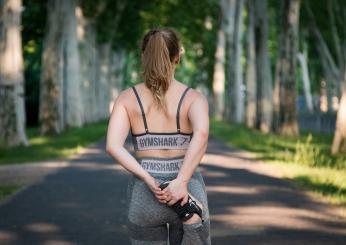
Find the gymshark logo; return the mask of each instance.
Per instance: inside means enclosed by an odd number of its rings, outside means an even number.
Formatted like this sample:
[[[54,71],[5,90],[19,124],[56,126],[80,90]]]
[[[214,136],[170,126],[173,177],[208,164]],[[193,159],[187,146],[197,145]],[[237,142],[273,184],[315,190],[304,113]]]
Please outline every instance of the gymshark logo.
[[[163,163],[152,161],[142,161],[141,165],[143,169],[144,169],[150,172],[160,173],[167,172],[177,172],[179,171],[182,164],[182,162],[173,162]]]
[[[172,136],[164,137],[159,137],[152,136],[140,139],[139,139],[138,143],[139,147],[143,148],[157,146],[176,147],[182,146],[187,143],[189,142],[188,139],[188,137],[176,137]]]

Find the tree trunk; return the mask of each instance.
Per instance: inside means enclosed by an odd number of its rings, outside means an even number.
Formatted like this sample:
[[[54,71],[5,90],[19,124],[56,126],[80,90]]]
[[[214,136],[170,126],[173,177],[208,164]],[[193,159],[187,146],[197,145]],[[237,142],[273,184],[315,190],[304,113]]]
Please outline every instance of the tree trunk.
[[[98,80],[98,60],[96,36],[96,29],[95,25],[92,20],[87,19],[83,15],[82,9],[78,8],[77,14],[78,24],[78,34],[80,54],[81,68],[81,74],[82,86],[81,90],[82,92],[83,104],[85,109],[83,113],[83,121],[87,123],[96,122],[98,119],[98,104],[96,90],[97,92]]]
[[[226,72],[227,79],[225,99],[224,117],[227,121],[231,122],[233,119],[233,106],[234,108],[232,96],[234,87],[234,68],[235,64],[234,60],[234,43],[235,41],[234,36],[235,22],[236,4],[236,0],[227,0],[227,5],[225,13],[226,19],[225,17],[226,23],[226,42],[227,74]]]
[[[66,79],[64,89],[65,89],[64,93],[66,94],[65,121],[65,125],[68,127],[81,127],[83,124],[82,118],[83,114],[83,108],[81,90],[81,76],[80,61],[77,32],[76,4],[77,0],[73,0],[69,1],[62,1],[65,3],[64,8],[66,10],[65,25],[64,29],[65,33],[64,44],[64,48],[63,53],[65,62],[64,65],[65,74],[64,78]]]
[[[1,25],[0,50],[0,127],[0,146],[11,146],[23,144],[28,145],[29,143],[26,135],[25,128],[26,120],[25,115],[24,92],[23,60],[21,34],[21,22],[22,0],[6,0],[0,2],[1,12],[0,21]]]
[[[234,122],[239,123],[243,122],[244,104],[244,97],[242,93],[242,87],[243,83],[242,79],[241,58],[242,52],[241,43],[242,27],[243,17],[242,13],[243,7],[243,0],[238,0],[232,5],[234,1],[230,1],[229,8],[235,7],[235,11],[228,11],[234,15],[229,14],[229,23],[233,22],[234,27],[230,29],[228,40],[229,45],[228,46],[229,54],[228,58],[229,62],[228,67],[228,91],[229,97],[228,106],[230,111],[228,111],[228,119]]]
[[[257,75],[256,73],[257,83],[257,126],[262,132],[267,133],[271,130],[272,122],[273,105],[272,96],[272,79],[267,44],[268,46],[268,27],[267,4],[267,0],[255,0],[255,14],[256,18],[255,23],[255,33],[256,55],[256,67]]]
[[[300,0],[284,0],[282,3],[282,17],[280,39],[280,43],[279,62],[281,62],[279,74],[280,83],[279,92],[280,103],[279,124],[279,130],[282,135],[298,135],[299,131],[297,119],[296,98],[296,59],[298,35],[299,15]]]
[[[274,132],[279,132],[280,122],[280,93],[279,95],[280,87],[280,70],[282,69],[281,66],[281,61],[279,58],[276,63],[275,70],[275,78],[273,94],[273,118],[272,127]]]
[[[332,154],[336,154],[339,153],[342,142],[346,140],[346,71],[344,75],[343,91],[340,102],[339,109],[338,108],[336,127],[333,141],[332,148],[331,147]]]
[[[246,78],[246,125],[247,127],[254,128],[256,124],[256,100],[257,94],[256,89],[256,59],[255,46],[254,25],[255,17],[254,0],[247,0],[248,15],[248,19],[247,40],[247,52],[246,57],[247,55]]]
[[[42,62],[41,87],[40,92],[40,110],[41,134],[60,133],[67,126],[82,126],[82,99],[80,93],[81,84],[79,54],[77,42],[76,7],[76,0],[70,1],[50,0],[47,5],[48,19],[44,41],[44,46]]]
[[[217,44],[215,54],[215,59],[213,79],[213,111],[214,117],[218,120],[222,120],[224,108],[225,76],[225,51],[226,47],[225,30],[226,23],[224,10],[228,7],[225,0],[220,0],[221,13],[221,17],[220,24],[217,37]]]
[[[235,35],[235,57],[234,55],[235,61],[235,86],[233,91],[235,92],[234,97],[235,111],[234,119],[235,117],[235,122],[240,123],[244,122],[244,100],[243,87],[244,87],[243,83],[242,66],[241,62],[242,52],[242,45],[243,23],[243,12],[244,0],[237,0],[236,18],[235,23],[236,24]]]
[[[98,116],[99,120],[107,119],[109,115],[110,99],[110,60],[111,44],[109,43],[98,44],[99,65],[98,66],[98,86],[97,93],[99,112]]]
[[[307,55],[307,50],[306,45],[304,45],[304,49],[302,53],[298,53],[297,56],[298,60],[300,63],[302,71],[302,76],[304,92],[307,109],[309,113],[313,113],[313,105],[311,92],[310,85],[310,80],[308,68]]]
[[[111,111],[113,107],[115,99],[117,98],[123,88],[124,83],[123,72],[124,72],[126,52],[124,49],[121,49],[116,51],[112,51],[111,55],[110,68],[110,80],[111,84],[110,93],[110,106],[109,110]]]

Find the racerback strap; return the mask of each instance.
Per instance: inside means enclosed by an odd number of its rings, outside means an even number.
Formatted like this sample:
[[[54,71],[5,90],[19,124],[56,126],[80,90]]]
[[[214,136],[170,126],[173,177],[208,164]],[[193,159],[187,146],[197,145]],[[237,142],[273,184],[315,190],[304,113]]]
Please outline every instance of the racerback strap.
[[[132,86],[132,88],[134,92],[137,99],[138,103],[140,107],[141,112],[144,124],[145,131],[148,132],[148,128],[146,119],[143,106],[137,91],[135,87],[136,86]],[[177,128],[177,132],[180,133],[180,122],[179,118],[180,110],[182,103],[183,100],[187,92],[190,88],[191,87],[187,87],[183,93],[179,101],[177,109],[176,120]]]
[[[142,103],[141,102],[140,98],[135,88],[135,86],[132,86],[132,88],[135,94],[141,110],[143,120],[146,133],[147,131],[148,133],[148,128],[146,119]]]
[[[180,114],[180,110],[182,103],[183,100],[187,92],[190,88],[191,87],[187,87],[183,93],[179,101],[177,110],[176,119],[177,128],[177,132],[180,133],[180,122],[179,118]]]

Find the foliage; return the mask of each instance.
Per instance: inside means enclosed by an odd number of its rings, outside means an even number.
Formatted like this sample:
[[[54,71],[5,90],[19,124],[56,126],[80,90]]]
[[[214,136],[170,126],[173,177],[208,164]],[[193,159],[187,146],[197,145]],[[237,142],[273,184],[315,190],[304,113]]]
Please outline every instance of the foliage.
[[[212,132],[219,136],[223,139],[230,142],[235,146],[256,152],[259,158],[266,161],[282,161],[288,163],[296,163],[319,167],[328,167],[336,169],[346,169],[346,155],[331,156],[330,152],[330,146],[332,141],[333,135],[329,134],[320,134],[314,133],[314,137],[308,132],[303,132],[299,137],[285,137],[274,134],[263,134],[259,131],[246,128],[245,126],[216,121],[212,119]]]
[[[256,130],[249,129],[241,125],[231,124],[216,120],[212,117],[210,127],[210,133],[214,136],[223,140],[230,145],[245,149],[256,153],[256,158],[263,161],[271,163],[286,177],[293,180],[297,185],[305,189],[313,192],[328,199],[333,202],[346,205],[346,155],[331,156],[329,150],[332,139],[332,135],[326,134],[314,134],[314,138],[310,133],[306,132],[298,137],[284,137],[273,134],[269,134],[265,135]]]
[[[13,185],[7,185],[5,186],[0,186],[0,200],[1,200],[17,191],[18,190],[19,190],[21,186]]]
[[[45,29],[46,17],[46,1],[42,0],[33,1],[25,0],[23,2],[24,10],[22,13],[22,21],[23,25],[22,34],[23,51],[24,61],[25,93],[25,98],[27,125],[30,126],[38,125],[39,92],[39,85],[41,70],[41,62],[43,41],[43,37]]]
[[[38,128],[28,128],[27,133],[31,145],[27,147],[21,146],[10,148],[0,148],[0,164],[21,163],[53,159],[64,158],[77,153],[84,147],[92,143],[97,142],[106,135],[107,122],[101,122],[99,123],[89,124],[82,128],[71,128],[56,136],[39,136]]]

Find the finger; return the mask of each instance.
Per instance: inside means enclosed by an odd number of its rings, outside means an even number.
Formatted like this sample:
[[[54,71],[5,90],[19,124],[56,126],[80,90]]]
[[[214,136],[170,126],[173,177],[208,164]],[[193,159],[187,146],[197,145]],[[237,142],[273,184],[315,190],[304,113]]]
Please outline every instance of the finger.
[[[171,199],[167,204],[170,206],[176,203],[178,201],[175,199]]]
[[[157,194],[163,194],[162,190],[159,188],[152,188],[153,192]]]
[[[186,195],[182,200],[180,204],[181,206],[185,205],[188,201],[188,195]]]
[[[165,197],[161,196],[156,196],[156,197],[159,201],[163,201],[166,202],[166,201]]]
[[[155,186],[151,187],[157,191],[161,192],[162,191],[159,187],[154,185]]]

